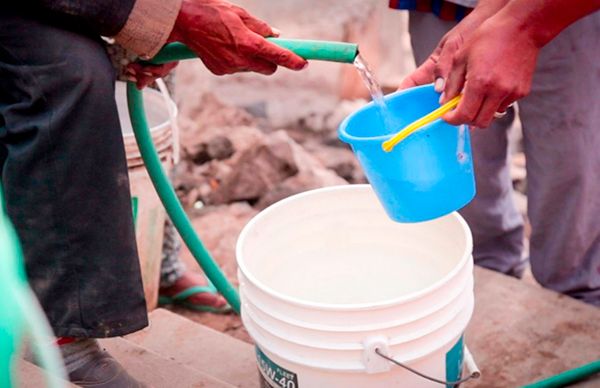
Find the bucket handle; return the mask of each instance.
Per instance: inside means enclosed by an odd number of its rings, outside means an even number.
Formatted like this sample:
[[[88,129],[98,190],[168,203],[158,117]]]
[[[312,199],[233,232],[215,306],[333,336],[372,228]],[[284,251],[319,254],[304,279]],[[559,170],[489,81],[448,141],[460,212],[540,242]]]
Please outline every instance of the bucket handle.
[[[430,381],[444,385],[454,387],[472,379],[477,379],[481,376],[481,372],[478,370],[469,370],[470,374],[466,377],[455,381],[447,381],[434,378],[435,377],[428,376],[390,357],[386,355],[377,347],[374,352],[381,357],[421,377]],[[468,351],[465,346],[465,357]],[[469,362],[466,362],[468,370],[469,368]],[[472,362],[472,356],[471,359]]]
[[[156,83],[161,93],[169,115],[170,123],[172,131],[173,143],[173,154],[172,159],[174,165],[178,164],[180,160],[180,133],[178,124],[177,119],[177,110],[174,106],[173,101],[166,85],[162,78],[156,79]]]
[[[411,372],[423,378],[433,382],[452,387],[455,387],[463,383],[472,379],[477,379],[482,375],[474,361],[472,355],[466,346],[464,346],[464,362],[469,373],[469,375],[456,381],[447,381],[429,376],[403,363],[396,360],[392,357],[387,355],[389,351],[387,339],[381,335],[376,337],[372,337],[364,341],[365,351],[363,354],[363,361],[367,368],[367,373],[374,373],[388,371],[391,366],[383,360],[386,360]],[[374,358],[369,355],[373,352],[381,358]]]

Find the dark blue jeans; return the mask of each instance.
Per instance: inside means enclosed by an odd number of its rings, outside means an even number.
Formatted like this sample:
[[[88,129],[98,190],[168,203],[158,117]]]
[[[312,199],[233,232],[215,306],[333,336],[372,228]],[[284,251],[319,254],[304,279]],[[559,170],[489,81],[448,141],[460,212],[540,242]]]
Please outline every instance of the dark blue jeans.
[[[135,241],[126,162],[114,94],[114,71],[98,36],[87,35],[79,26],[55,26],[39,18],[25,16],[0,6],[0,137],[0,165],[8,214],[15,226],[23,246],[28,278],[44,309],[57,336],[104,337],[121,335],[138,330],[147,325],[146,308]]]

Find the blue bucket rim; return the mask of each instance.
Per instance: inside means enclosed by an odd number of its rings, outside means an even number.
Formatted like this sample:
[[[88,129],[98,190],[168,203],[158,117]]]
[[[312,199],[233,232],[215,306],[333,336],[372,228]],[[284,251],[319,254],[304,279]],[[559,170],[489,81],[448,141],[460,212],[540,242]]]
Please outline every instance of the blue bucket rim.
[[[371,142],[382,142],[390,138],[395,135],[395,133],[384,135],[365,137],[361,137],[350,135],[346,130],[350,121],[356,114],[372,108],[376,104],[372,101],[347,116],[341,123],[338,128],[338,136],[340,140],[346,143],[351,144]],[[384,101],[394,99],[405,94],[409,94],[424,89],[433,88],[433,83],[432,83],[390,93],[384,96]],[[409,136],[409,138],[422,131],[429,128],[443,119],[440,118],[424,126]]]

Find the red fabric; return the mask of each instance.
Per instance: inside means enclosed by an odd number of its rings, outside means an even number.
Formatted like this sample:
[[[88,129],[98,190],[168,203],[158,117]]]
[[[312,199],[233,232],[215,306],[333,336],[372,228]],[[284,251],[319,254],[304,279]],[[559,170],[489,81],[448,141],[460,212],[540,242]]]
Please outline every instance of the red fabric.
[[[55,342],[56,344],[56,345],[60,346],[68,344],[76,341],[77,340],[73,337],[58,337]]]
[[[432,10],[431,4],[431,0],[417,0],[416,5],[416,9],[417,11],[426,12],[431,12]]]
[[[442,4],[439,17],[443,20],[451,21],[455,20],[456,16],[457,9],[456,4],[450,2],[444,1]]]

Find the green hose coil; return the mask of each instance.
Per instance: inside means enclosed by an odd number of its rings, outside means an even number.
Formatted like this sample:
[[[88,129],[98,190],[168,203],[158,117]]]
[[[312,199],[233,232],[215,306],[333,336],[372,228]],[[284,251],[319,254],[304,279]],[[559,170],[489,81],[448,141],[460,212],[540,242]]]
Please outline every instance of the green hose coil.
[[[142,94],[131,81],[127,83],[127,94],[129,114],[139,150],[150,177],[157,192],[168,214],[183,240],[207,276],[236,312],[240,313],[240,300],[236,289],[231,285],[206,248],[196,233],[163,169],[160,158],[154,146],[146,118]]]
[[[206,248],[196,233],[164,171],[158,154],[153,144],[146,118],[142,95],[132,82],[128,82],[127,93],[129,113],[135,137],[143,160],[155,188],[168,214],[186,245],[209,279],[237,313],[240,313],[240,299],[236,289],[231,285]],[[270,41],[292,51],[305,59],[312,59],[348,63],[352,63],[358,54],[358,48],[356,44],[339,42],[269,38]],[[186,46],[180,43],[172,43],[167,45],[153,58],[145,62],[154,65],[187,59],[197,58],[196,54]]]

